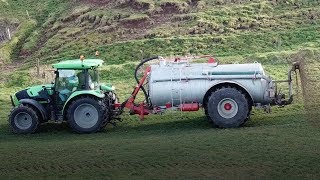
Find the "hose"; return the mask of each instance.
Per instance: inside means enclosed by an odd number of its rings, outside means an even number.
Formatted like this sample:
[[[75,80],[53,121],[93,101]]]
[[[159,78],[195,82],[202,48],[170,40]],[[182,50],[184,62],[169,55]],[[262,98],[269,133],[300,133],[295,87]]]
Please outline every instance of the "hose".
[[[159,56],[155,56],[150,58],[144,59],[136,66],[136,68],[134,74],[135,79],[138,84],[139,84],[139,80],[137,76],[137,73],[140,67],[147,62],[151,61],[155,59],[159,59]],[[142,86],[141,85],[141,90],[143,91],[146,101],[146,103],[150,106],[148,107],[152,107],[152,105],[149,99],[149,97],[144,87]]]

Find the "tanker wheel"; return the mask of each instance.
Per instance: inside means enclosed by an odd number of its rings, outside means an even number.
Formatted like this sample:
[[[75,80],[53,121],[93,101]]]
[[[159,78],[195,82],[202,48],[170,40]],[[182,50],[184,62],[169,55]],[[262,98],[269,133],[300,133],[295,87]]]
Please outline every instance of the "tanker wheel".
[[[67,120],[69,125],[75,132],[80,133],[93,133],[98,131],[101,127],[104,120],[104,116],[105,110],[99,101],[89,97],[84,97],[86,98],[75,99],[77,100],[73,101],[69,107],[67,114]]]
[[[249,112],[249,107],[248,102],[244,94],[237,90],[238,89],[227,87],[229,88],[223,88],[213,92],[209,98],[207,106],[207,112],[209,120],[213,121],[213,126],[223,128],[231,128],[238,127],[244,124],[248,116]]]
[[[40,123],[39,124],[39,119],[40,119],[36,111],[32,108],[28,106],[21,105],[19,106],[14,108],[11,112],[9,116],[9,122],[11,129],[13,133],[22,134],[27,134],[34,133],[37,129]]]
[[[245,123],[248,121],[250,121],[251,112],[252,110],[252,106],[249,106],[248,114],[247,117],[244,122]]]

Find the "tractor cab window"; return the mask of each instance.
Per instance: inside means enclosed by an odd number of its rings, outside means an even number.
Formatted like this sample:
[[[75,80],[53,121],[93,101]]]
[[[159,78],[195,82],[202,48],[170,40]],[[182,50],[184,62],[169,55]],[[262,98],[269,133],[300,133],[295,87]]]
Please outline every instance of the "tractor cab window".
[[[83,71],[79,71],[77,74],[78,79],[79,79],[78,89],[81,90],[85,90],[86,88],[86,84],[87,84],[89,89],[94,89],[92,88],[93,84],[92,86],[93,82],[92,77],[90,74],[90,71],[88,74],[88,70],[81,70]],[[86,77],[87,75],[87,79],[86,81]]]
[[[89,85],[90,89],[96,89],[98,87],[99,83],[99,77],[98,70],[96,68],[92,68],[94,69],[91,69],[87,72],[89,72]]]
[[[59,96],[62,101],[66,101],[69,96],[70,96],[72,92],[76,91],[79,83],[79,80],[77,76],[76,75],[77,71],[73,70],[58,70],[58,75],[56,85],[56,91],[60,92],[59,93]]]
[[[85,90],[86,88],[91,89],[96,89],[98,86],[98,71],[97,73],[96,69],[84,69],[86,70],[79,71],[76,76],[77,76],[79,80],[78,89],[81,90]],[[87,80],[86,78],[87,76]]]

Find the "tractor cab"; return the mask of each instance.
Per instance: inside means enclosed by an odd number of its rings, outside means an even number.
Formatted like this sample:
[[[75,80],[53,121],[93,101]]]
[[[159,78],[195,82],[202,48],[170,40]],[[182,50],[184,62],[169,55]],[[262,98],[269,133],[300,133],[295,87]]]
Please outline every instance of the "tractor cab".
[[[55,73],[56,75],[54,85],[54,89],[56,93],[59,97],[58,100],[64,102],[68,100],[68,99],[74,92],[88,90],[100,90],[99,78],[98,67],[101,66],[103,61],[99,59],[89,59],[81,61],[77,60],[70,60],[61,62],[53,65],[56,70]]]

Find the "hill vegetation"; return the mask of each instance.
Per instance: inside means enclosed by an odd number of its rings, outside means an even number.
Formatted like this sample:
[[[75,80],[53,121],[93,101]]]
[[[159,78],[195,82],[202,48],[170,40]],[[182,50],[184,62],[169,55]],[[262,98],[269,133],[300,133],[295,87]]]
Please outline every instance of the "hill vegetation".
[[[8,45],[12,52],[4,57],[6,62],[22,60],[29,62],[38,57],[44,64],[66,58],[78,58],[79,54],[92,54],[96,49],[100,50],[103,58],[109,64],[117,64],[132,61],[136,61],[151,55],[213,54],[219,57],[232,56],[241,56],[245,57],[254,54],[259,57],[267,53],[287,51],[294,51],[300,48],[319,48],[319,36],[317,32],[320,12],[319,0],[275,0],[271,1],[251,0],[232,0],[228,1],[214,0],[119,0],[89,1],[81,0],[66,1],[58,0],[41,2],[32,0],[19,1],[7,1],[0,3],[0,15],[8,21],[19,21],[16,39]]]

